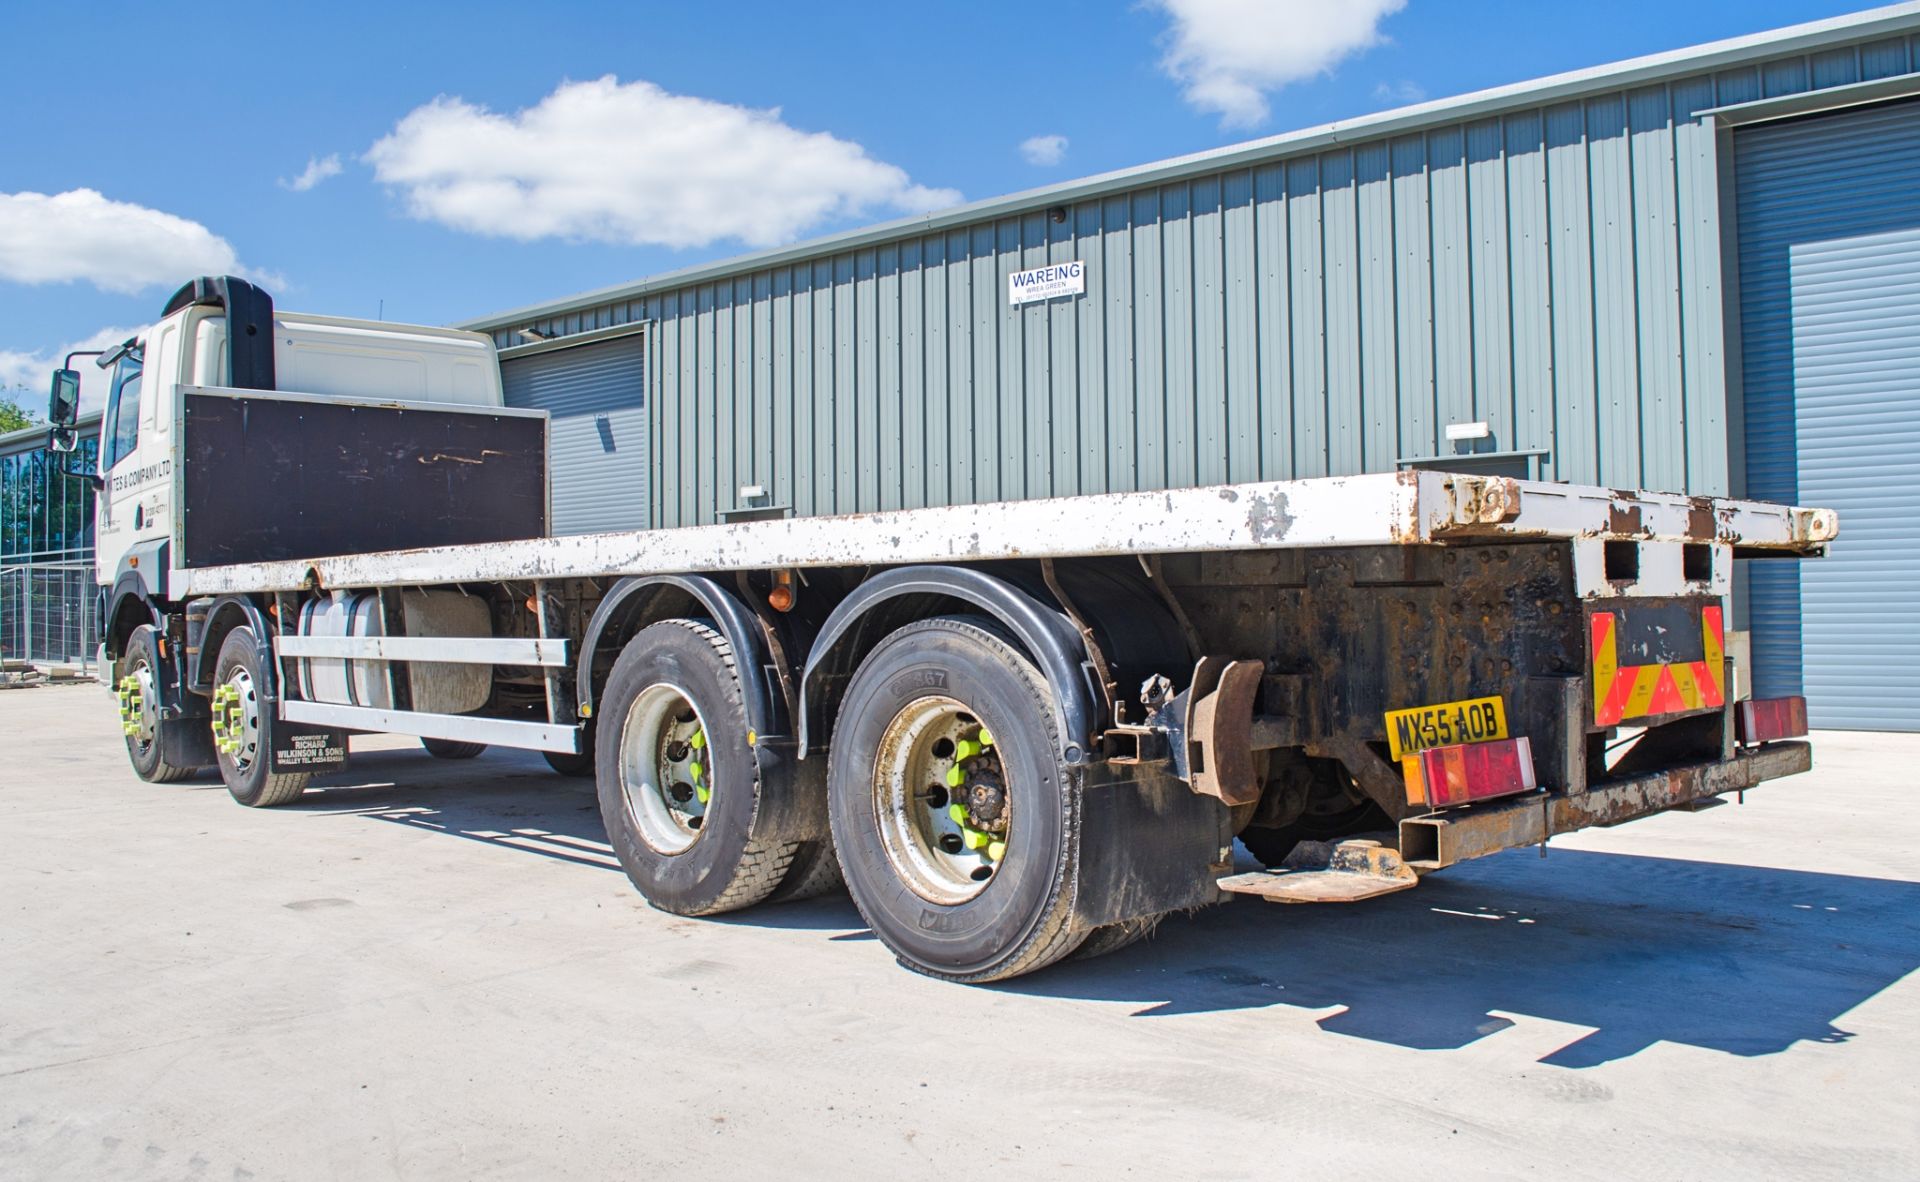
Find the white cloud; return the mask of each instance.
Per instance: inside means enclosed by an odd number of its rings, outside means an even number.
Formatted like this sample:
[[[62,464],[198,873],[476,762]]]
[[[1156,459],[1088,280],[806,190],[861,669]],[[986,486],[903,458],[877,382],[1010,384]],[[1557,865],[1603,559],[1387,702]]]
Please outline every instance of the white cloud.
[[[1020,153],[1028,163],[1037,166],[1051,166],[1059,164],[1063,158],[1069,143],[1068,137],[1057,134],[1032,136],[1019,144]]]
[[[203,274],[243,273],[232,245],[197,222],[131,203],[112,201],[93,189],[78,189],[54,195],[32,192],[0,193],[0,279],[25,284],[85,281],[105,291],[134,294],[160,284],[176,284]]]
[[[304,171],[292,179],[281,178],[278,182],[282,187],[295,192],[307,192],[327,179],[340,174],[342,170],[342,162],[338,153],[322,157],[311,157]]]
[[[1426,89],[1414,81],[1402,79],[1396,82],[1382,81],[1375,86],[1373,93],[1377,100],[1397,105],[1410,105],[1424,101],[1427,97]]]
[[[860,144],[786,125],[778,109],[758,110],[665,91],[646,81],[623,83],[609,75],[594,81],[563,83],[536,105],[508,115],[446,95],[411,111],[365,155],[379,181],[403,192],[410,214],[464,231],[527,241],[550,237],[631,245],[702,246],[725,238],[760,247],[787,242],[824,223],[880,210],[915,214],[959,202],[959,193],[916,185],[902,168],[869,157]]]
[[[70,351],[108,348],[132,337],[139,330],[126,328],[104,328],[80,340],[43,351],[30,352],[0,349],[0,400],[11,401],[44,420],[51,375]],[[76,358],[75,367],[81,376],[81,409],[83,414],[99,410],[104,404],[110,375],[96,367],[93,357]]]
[[[1348,55],[1381,43],[1380,21],[1403,8],[1407,0],[1148,0],[1171,18],[1167,49],[1160,64],[1164,72],[1182,85],[1186,101],[1199,109],[1220,114],[1224,127],[1249,127],[1263,122],[1268,116],[1267,92],[1330,70]]]

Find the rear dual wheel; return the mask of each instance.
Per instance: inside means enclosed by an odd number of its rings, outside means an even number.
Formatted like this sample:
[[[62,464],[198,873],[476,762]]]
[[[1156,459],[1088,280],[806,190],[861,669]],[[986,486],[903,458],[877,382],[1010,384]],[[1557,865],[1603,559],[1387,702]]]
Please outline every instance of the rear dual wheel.
[[[852,897],[871,928],[905,966],[936,977],[968,983],[1001,980],[1037,970],[1073,952],[1089,934],[1073,917],[1072,885],[1077,871],[1079,802],[1064,761],[1050,691],[1042,675],[1018,649],[980,620],[941,616],[904,627],[882,641],[853,674],[841,706],[829,767],[829,804],[834,840]]]

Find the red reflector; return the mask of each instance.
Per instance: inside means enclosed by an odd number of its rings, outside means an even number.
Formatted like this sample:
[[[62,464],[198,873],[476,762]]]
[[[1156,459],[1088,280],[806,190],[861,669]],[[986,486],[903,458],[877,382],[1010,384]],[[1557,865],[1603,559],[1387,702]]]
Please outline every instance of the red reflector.
[[[1434,748],[1410,755],[1403,760],[1409,803],[1443,807],[1535,790],[1536,785],[1528,738],[1518,738]]]
[[[1808,735],[1808,728],[1805,698],[1795,697],[1743,701],[1736,704],[1736,737],[1741,744],[1748,745]]]

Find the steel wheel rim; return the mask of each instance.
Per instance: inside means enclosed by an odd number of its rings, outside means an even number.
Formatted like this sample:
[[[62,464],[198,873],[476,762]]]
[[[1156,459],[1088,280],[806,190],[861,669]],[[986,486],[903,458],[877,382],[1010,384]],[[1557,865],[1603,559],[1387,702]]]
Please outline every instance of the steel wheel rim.
[[[129,725],[127,736],[142,755],[151,750],[157,737],[158,721],[158,707],[152,666],[143,658],[136,658],[120,685],[123,717]]]
[[[883,847],[896,876],[919,897],[937,905],[954,906],[973,900],[989,887],[1005,860],[1012,808],[1002,763],[990,734],[962,702],[943,696],[930,696],[910,702],[897,713],[881,736],[873,773],[872,804]],[[996,816],[989,818],[968,807],[982,786],[999,785],[1001,803]]]
[[[249,671],[244,666],[234,666],[221,688],[226,691],[215,703],[214,726],[217,747],[229,760],[237,772],[244,774],[252,768],[259,756],[260,733],[261,729],[257,686]]]
[[[629,709],[622,729],[619,766],[620,784],[628,812],[645,844],[659,853],[673,855],[685,852],[701,838],[712,803],[711,745],[703,719],[685,691],[669,683],[657,683],[643,689]]]

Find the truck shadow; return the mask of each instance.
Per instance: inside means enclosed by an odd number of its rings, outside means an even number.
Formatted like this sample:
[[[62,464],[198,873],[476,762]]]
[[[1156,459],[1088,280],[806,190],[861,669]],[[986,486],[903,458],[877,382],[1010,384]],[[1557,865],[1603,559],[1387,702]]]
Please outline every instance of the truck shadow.
[[[1853,1035],[1834,1023],[1920,966],[1920,883],[1586,851],[1554,850],[1546,860],[1518,852],[1455,868],[1407,892],[1361,904],[1293,908],[1248,899],[1164,922],[1154,938],[1105,959],[1074,963],[1003,986],[1008,992],[1142,1004],[1141,1017],[1282,1005],[1330,1012],[1317,1020],[1329,1032],[1422,1050],[1460,1048],[1515,1024],[1504,1013],[1581,1026],[1541,1062],[1568,1067],[1596,1066],[1665,1041],[1749,1056],[1777,1053],[1800,1041],[1842,1043]]]
[[[441,760],[407,747],[354,752],[347,770],[315,779],[314,789],[284,811],[326,816],[357,816],[411,827],[583,866],[623,872],[605,837],[592,780],[559,776],[535,753],[499,749],[470,760]]]
[[[1666,1041],[1747,1056],[1777,1053],[1800,1041],[1845,1042],[1844,1015],[1920,967],[1920,883],[1822,873],[1555,848],[1546,859],[1518,851],[1454,868],[1407,892],[1361,904],[1293,907],[1246,899],[1165,920],[1151,939],[1095,961],[1072,961],[998,987],[1008,994],[1127,1003],[1143,1018],[1283,1006],[1313,1012],[1327,1032],[1421,1050],[1461,1048],[1514,1025],[1511,1015],[1568,1024],[1567,1042],[1540,1061],[1566,1067],[1594,1066]],[[499,750],[474,761],[445,762],[405,749],[357,753],[349,771],[323,780],[292,812],[373,819],[620,874],[602,827],[591,781],[556,776],[537,755]],[[719,922],[821,933],[834,941],[872,938],[843,894],[796,905],[753,908]]]

